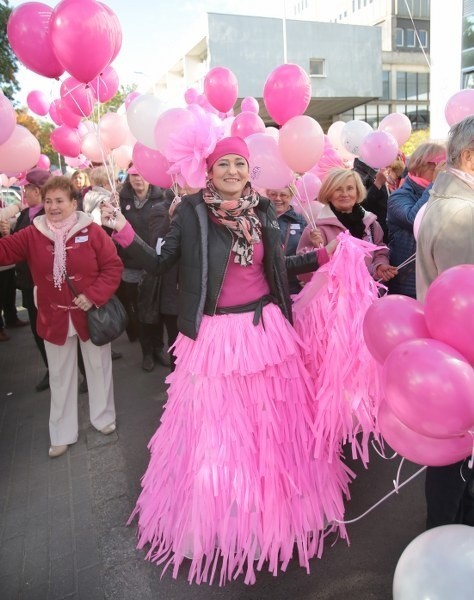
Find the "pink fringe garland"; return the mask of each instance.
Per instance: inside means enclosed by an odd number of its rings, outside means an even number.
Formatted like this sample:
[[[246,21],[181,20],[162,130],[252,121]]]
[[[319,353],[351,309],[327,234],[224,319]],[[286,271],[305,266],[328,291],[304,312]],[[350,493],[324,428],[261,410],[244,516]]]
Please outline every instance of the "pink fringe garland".
[[[379,435],[376,420],[377,411],[382,398],[380,368],[367,349],[363,336],[363,321],[367,309],[377,299],[380,286],[369,274],[364,257],[378,247],[353,237],[347,231],[339,235],[340,242],[330,262],[319,269],[294,299],[293,309],[295,328],[305,342],[305,360],[307,368],[313,378],[316,391],[314,405],[316,412],[314,427],[315,431],[315,456],[320,457],[329,452],[329,457],[336,455],[342,444],[351,443],[353,458],[360,457],[365,466],[368,462],[368,443],[371,435]]]
[[[315,420],[312,384],[301,358],[301,341],[275,304],[264,307],[262,322],[255,327],[252,323],[253,313],[204,317],[197,342],[180,335],[176,343],[177,369],[168,377],[169,397],[161,424],[149,444],[151,458],[142,482],[142,491],[131,518],[138,515],[139,549],[149,544],[147,559],[172,568],[173,577],[177,577],[180,564],[187,555],[192,559],[188,575],[189,582],[213,582],[220,562],[220,585],[244,573],[246,584],[255,583],[255,568],[260,571],[265,561],[273,574],[286,569],[296,544],[300,565],[309,571],[309,559],[322,554],[326,525],[347,539],[344,525],[334,523],[344,519],[344,496],[349,497],[348,484],[353,475],[337,455],[331,457],[324,448],[319,448],[319,458],[315,458]]]

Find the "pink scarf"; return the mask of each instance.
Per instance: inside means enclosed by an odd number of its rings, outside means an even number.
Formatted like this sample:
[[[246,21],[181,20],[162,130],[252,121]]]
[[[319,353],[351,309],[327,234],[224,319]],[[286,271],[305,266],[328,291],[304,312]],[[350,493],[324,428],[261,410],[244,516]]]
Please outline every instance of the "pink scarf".
[[[457,169],[453,167],[448,167],[447,172],[455,176],[465,182],[470,188],[474,190],[474,176],[466,172],[459,169]]]
[[[417,184],[424,188],[425,188],[431,183],[430,181],[426,179],[412,174],[408,174],[408,178],[415,182]]]
[[[59,289],[61,289],[61,283],[65,280],[66,268],[66,244],[67,236],[72,227],[77,223],[78,217],[76,211],[72,215],[58,223],[54,223],[46,219],[47,227],[54,233],[54,252],[53,275],[54,286]]]

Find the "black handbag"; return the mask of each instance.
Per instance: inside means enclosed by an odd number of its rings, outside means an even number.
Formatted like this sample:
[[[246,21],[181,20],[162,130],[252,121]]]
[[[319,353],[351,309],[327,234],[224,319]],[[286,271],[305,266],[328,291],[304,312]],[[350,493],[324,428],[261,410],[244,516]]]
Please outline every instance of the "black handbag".
[[[111,342],[120,336],[125,330],[127,325],[128,319],[126,311],[123,305],[114,294],[105,304],[99,307],[94,307],[87,311],[88,326],[90,339],[94,345],[101,346]],[[76,298],[78,293],[67,274],[66,280]]]

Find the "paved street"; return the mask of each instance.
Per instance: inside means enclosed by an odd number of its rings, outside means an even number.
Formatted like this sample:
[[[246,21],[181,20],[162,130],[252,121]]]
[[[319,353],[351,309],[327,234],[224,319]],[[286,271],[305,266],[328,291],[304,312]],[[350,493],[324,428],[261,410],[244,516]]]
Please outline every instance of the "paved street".
[[[143,560],[144,552],[135,550],[136,527],[125,524],[139,492],[139,481],[148,461],[147,443],[158,423],[165,399],[164,368],[159,366],[150,374],[140,369],[140,350],[137,343],[130,344],[124,335],[114,345],[114,349],[123,353],[123,358],[114,362],[114,378],[118,416],[116,433],[106,437],[95,431],[88,421],[87,395],[80,396],[80,440],[62,457],[52,460],[47,455],[49,444],[48,427],[49,391],[38,393],[33,388],[45,372],[28,327],[8,331],[12,339],[0,344],[0,600],[18,600],[152,600],[390,600],[393,573],[399,557],[406,545],[424,529],[423,476],[419,477],[358,522],[347,525],[351,546],[342,541],[328,543],[322,559],[312,559],[310,576],[293,561],[285,573],[276,578],[264,571],[257,576],[257,585],[246,587],[241,579],[224,587],[188,585],[184,568],[176,581],[167,573],[160,579],[161,569]],[[387,462],[374,454],[367,472],[359,465],[352,465],[359,475],[351,488],[352,498],[347,508],[347,520],[358,516],[392,489],[400,459]],[[417,470],[417,466],[407,463],[402,470],[402,480]]]

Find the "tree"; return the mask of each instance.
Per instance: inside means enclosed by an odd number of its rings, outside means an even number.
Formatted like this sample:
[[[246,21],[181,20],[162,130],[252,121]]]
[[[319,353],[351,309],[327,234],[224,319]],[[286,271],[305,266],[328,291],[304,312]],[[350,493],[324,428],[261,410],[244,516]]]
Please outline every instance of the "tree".
[[[20,87],[16,77],[18,70],[18,62],[9,43],[7,35],[7,22],[12,10],[9,4],[8,0],[0,0],[0,85],[5,95],[12,101],[15,94],[19,91]]]
[[[104,103],[99,105],[99,111],[94,111],[90,118],[90,119],[96,123],[98,122],[98,117],[108,112],[116,112],[119,107],[124,103],[127,96],[132,92],[136,90],[137,85],[132,85],[121,86],[120,88],[112,99]]]

